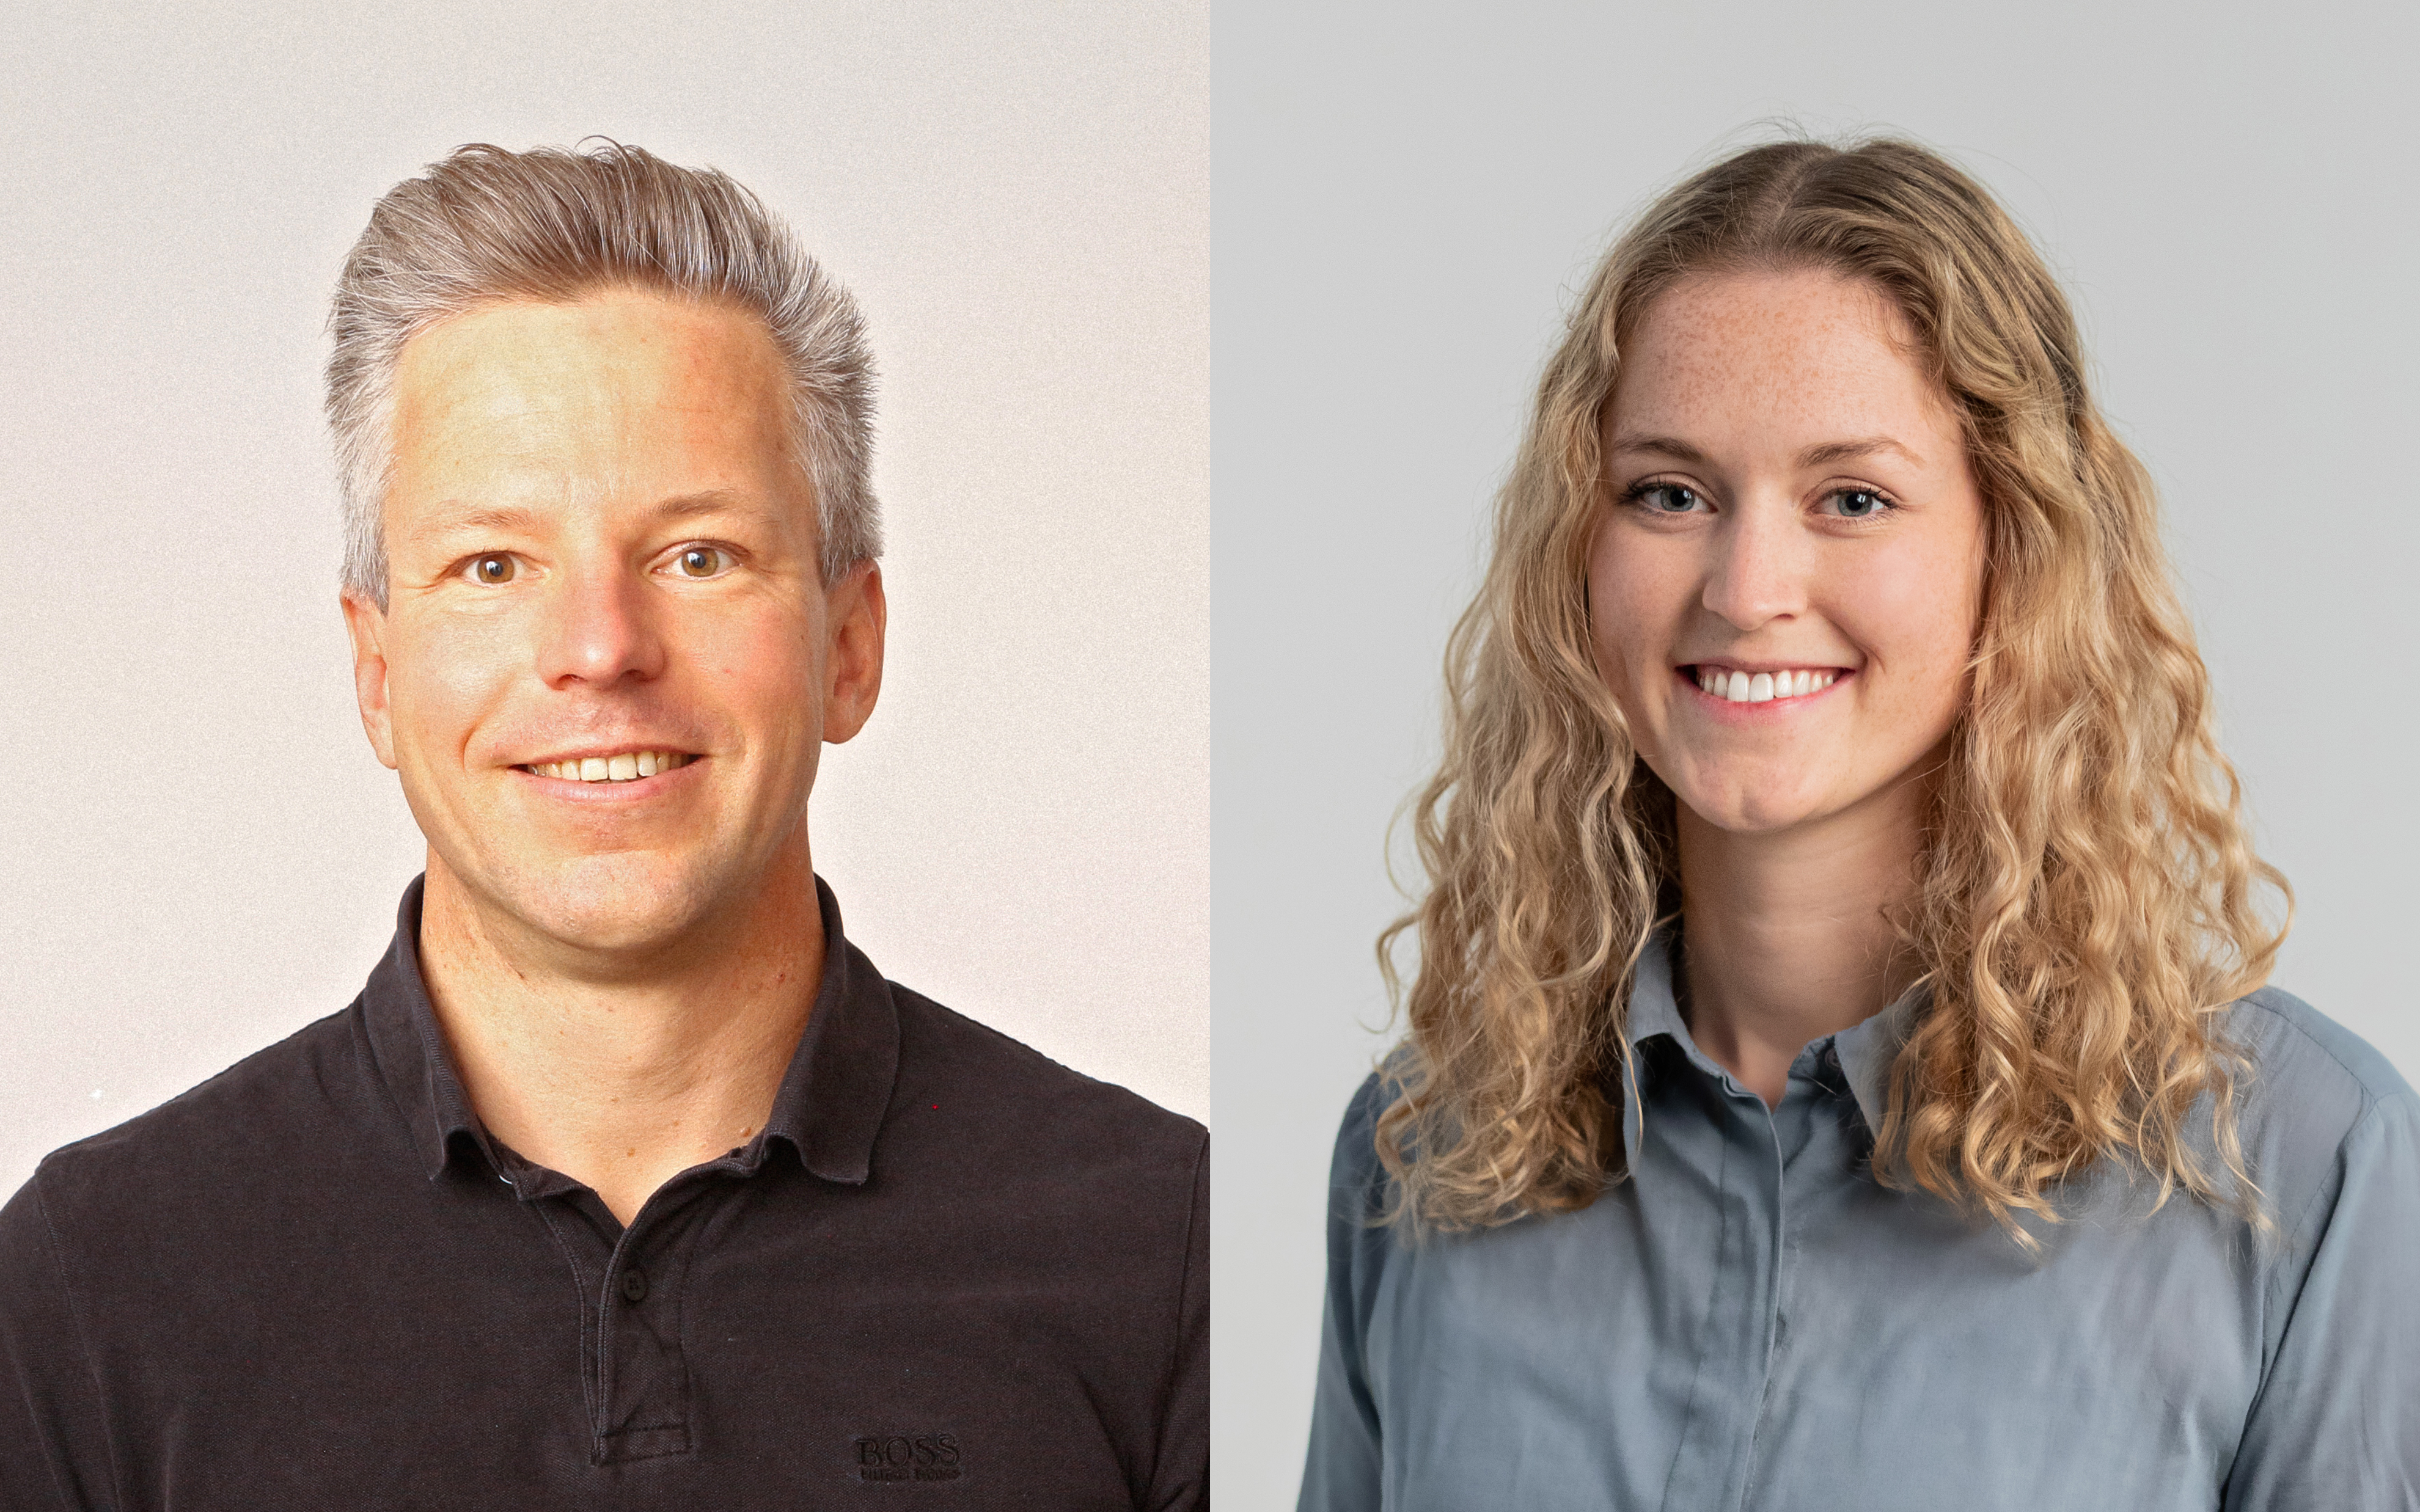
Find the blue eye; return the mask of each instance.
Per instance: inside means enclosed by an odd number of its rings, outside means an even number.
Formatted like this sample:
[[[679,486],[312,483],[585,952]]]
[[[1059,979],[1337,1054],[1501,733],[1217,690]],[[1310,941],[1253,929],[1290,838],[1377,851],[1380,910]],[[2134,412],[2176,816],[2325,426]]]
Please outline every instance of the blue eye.
[[[1837,514],[1845,518],[1871,518],[1894,507],[1888,500],[1874,490],[1863,488],[1845,488],[1835,491],[1829,498],[1837,503]]]
[[[1681,515],[1698,511],[1706,501],[1695,490],[1683,485],[1668,482],[1652,482],[1633,486],[1625,495],[1626,499],[1651,514],[1667,515]]]

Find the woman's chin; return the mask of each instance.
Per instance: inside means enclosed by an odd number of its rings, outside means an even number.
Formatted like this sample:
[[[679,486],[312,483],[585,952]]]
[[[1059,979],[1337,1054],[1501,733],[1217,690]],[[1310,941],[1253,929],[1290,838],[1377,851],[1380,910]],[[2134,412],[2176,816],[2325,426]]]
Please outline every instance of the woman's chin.
[[[1706,827],[1745,838],[1784,834],[1824,817],[1817,806],[1763,802],[1712,804],[1703,808],[1683,801],[1693,816]]]
[[[1693,779],[1670,784],[1682,808],[1706,827],[1743,836],[1776,834],[1822,818],[1833,810],[1828,794],[1809,789],[1797,775],[1764,771],[1742,772],[1691,773]]]

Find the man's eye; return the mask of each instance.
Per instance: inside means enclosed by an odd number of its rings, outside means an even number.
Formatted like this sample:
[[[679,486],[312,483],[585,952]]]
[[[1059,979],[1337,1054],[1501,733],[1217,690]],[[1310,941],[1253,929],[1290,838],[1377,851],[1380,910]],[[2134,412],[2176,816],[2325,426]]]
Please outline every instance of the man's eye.
[[[518,576],[518,562],[509,554],[489,554],[473,559],[467,564],[464,575],[472,580],[485,584],[502,584],[512,580]]]
[[[676,558],[674,564],[678,575],[693,579],[709,579],[719,576],[729,569],[732,563],[728,553],[718,548],[707,546],[693,546],[684,549]]]

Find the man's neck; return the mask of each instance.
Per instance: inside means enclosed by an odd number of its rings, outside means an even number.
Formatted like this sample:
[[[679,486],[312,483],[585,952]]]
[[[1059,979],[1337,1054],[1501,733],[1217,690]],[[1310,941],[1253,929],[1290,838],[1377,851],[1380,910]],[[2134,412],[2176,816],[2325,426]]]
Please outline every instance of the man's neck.
[[[801,843],[794,862],[780,866],[740,917],[715,921],[702,936],[634,960],[626,952],[590,971],[559,941],[538,942],[430,856],[418,944],[423,977],[471,1102],[489,1133],[522,1157],[588,1184],[625,1225],[669,1177],[744,1144],[763,1127],[813,1006],[826,948],[811,866]]]
[[[1781,1102],[1792,1060],[1807,1041],[1852,1026],[1886,1006],[1913,982],[1915,969],[1902,953],[1888,911],[1910,897],[1922,836],[1923,793],[1913,783],[1821,823],[1779,835],[1735,835],[1707,825],[1683,807],[1678,816],[1685,980],[1692,1036],[1704,1052],[1771,1105]]]

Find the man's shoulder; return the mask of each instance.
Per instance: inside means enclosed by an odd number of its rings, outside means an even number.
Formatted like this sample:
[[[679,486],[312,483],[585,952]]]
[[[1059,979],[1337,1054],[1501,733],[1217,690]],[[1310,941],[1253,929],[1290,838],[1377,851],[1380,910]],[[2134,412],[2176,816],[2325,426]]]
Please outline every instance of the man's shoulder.
[[[35,1178],[50,1203],[122,1205],[157,1190],[214,1189],[238,1173],[274,1174],[274,1168],[306,1149],[325,1155],[325,1140],[340,1136],[343,1091],[362,1081],[355,1003],[244,1057],[196,1086],[139,1116],[53,1151],[39,1165]]]
[[[1126,1088],[1083,1074],[1029,1045],[893,981],[889,985],[900,1020],[900,1062],[892,1115],[954,1111],[1009,1142],[1008,1153],[1041,1154],[1075,1163],[1067,1170],[1100,1163],[1176,1165],[1190,1172],[1208,1138],[1204,1127]]]

